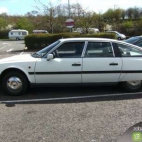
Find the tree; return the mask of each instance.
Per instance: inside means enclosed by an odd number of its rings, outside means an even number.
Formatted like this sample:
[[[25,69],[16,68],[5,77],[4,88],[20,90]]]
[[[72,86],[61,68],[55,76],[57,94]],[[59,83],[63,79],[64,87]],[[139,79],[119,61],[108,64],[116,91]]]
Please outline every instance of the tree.
[[[119,8],[115,9],[114,10],[114,20],[117,21],[121,19],[122,10]]]
[[[133,10],[133,15],[134,19],[136,19],[140,18],[140,9],[136,7],[134,7]]]
[[[124,20],[126,16],[126,10],[122,9],[121,10],[121,18]]]
[[[0,30],[4,29],[7,25],[7,22],[4,18],[0,17]]]
[[[128,8],[126,11],[126,12],[128,19],[132,19],[133,18],[134,10],[133,8]]]
[[[40,0],[35,0],[36,3],[40,5],[35,7],[38,11],[40,14],[44,16],[43,21],[42,20],[43,26],[44,26],[48,29],[50,29],[47,31],[51,31],[52,34],[54,31],[54,22],[55,18],[58,14],[58,10],[60,7],[60,5],[54,6],[51,2],[50,0],[49,3],[47,5],[42,3]]]
[[[107,10],[103,15],[104,19],[107,21],[113,21],[114,19],[114,10],[110,8],[110,9]]]
[[[15,26],[15,28],[20,29],[24,29],[30,31],[28,32],[32,32],[32,31],[34,28],[33,24],[27,19],[27,18],[24,17],[20,18]]]

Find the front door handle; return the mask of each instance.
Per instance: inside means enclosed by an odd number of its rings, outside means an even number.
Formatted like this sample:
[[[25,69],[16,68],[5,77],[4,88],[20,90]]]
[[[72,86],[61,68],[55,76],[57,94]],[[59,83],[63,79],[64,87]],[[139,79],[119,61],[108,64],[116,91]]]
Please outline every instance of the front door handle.
[[[113,66],[117,66],[119,64],[117,63],[110,63],[109,65]]]
[[[81,64],[79,63],[73,63],[72,66],[81,66]]]

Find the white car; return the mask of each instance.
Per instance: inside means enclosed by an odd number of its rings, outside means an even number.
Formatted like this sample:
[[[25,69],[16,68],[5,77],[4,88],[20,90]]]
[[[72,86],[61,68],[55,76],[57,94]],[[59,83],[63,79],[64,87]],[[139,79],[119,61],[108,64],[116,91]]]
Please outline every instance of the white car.
[[[116,34],[116,38],[119,40],[123,40],[127,38],[126,37],[125,35],[120,33],[116,31],[105,31],[108,33],[115,33]]]
[[[61,39],[48,46],[41,50],[35,53],[15,56],[3,59],[0,60],[0,80],[1,86],[3,90],[6,94],[13,95],[20,95],[25,93],[30,85],[51,85],[63,84],[61,85],[75,84],[114,83],[121,83],[124,88],[128,91],[140,91],[142,84],[142,49],[134,45],[120,41],[110,39],[90,38],[71,38],[69,39]]]

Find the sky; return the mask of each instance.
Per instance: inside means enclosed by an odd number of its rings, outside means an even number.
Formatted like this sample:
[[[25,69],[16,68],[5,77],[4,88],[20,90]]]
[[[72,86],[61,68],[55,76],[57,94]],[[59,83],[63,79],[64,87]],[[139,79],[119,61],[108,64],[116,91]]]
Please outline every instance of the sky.
[[[70,4],[77,3],[81,4],[83,8],[87,10],[88,11],[93,11],[98,13],[102,13],[106,11],[107,9],[112,8],[121,8],[126,9],[130,7],[141,7],[142,9],[142,0],[69,0],[70,2]],[[33,0],[0,0],[0,13],[6,12],[7,14],[12,15],[23,15],[33,10],[38,10],[34,7],[38,4]],[[50,0],[53,5],[62,4],[67,4],[68,2],[68,0]],[[45,4],[49,4],[49,0],[40,0],[41,2]]]

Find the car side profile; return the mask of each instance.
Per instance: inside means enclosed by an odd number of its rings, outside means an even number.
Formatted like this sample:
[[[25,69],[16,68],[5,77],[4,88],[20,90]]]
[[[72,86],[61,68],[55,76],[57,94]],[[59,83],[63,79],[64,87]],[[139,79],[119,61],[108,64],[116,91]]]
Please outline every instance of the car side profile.
[[[115,34],[117,39],[119,40],[123,40],[126,39],[126,36],[123,34],[116,31],[105,31],[108,33],[114,33]]]
[[[0,82],[2,90],[7,94],[12,95],[20,95],[24,94],[31,85],[55,85],[59,84],[63,85],[74,84],[82,84],[111,83],[121,83],[124,89],[132,92],[140,90],[142,85],[142,49],[134,45],[130,44],[120,41],[110,39],[92,38],[70,38],[66,39],[61,39],[55,42],[39,51],[35,53],[15,56],[3,59],[0,60]]]

